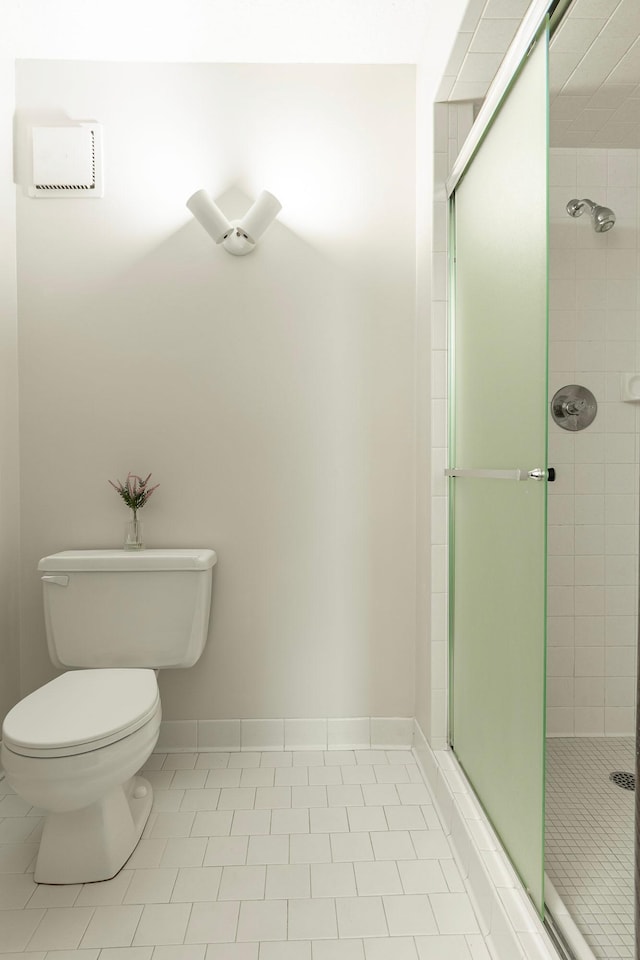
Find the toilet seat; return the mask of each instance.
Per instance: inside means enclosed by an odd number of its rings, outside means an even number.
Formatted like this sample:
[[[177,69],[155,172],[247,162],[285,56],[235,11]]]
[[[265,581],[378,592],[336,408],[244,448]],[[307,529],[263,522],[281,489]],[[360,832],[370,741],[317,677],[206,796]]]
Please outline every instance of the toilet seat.
[[[154,717],[159,709],[159,695],[155,673],[148,669],[109,669],[70,671],[54,679],[25,698],[8,713],[3,724],[3,739],[5,747],[14,753],[26,757],[50,758],[80,755],[94,751],[125,738],[142,727]]]

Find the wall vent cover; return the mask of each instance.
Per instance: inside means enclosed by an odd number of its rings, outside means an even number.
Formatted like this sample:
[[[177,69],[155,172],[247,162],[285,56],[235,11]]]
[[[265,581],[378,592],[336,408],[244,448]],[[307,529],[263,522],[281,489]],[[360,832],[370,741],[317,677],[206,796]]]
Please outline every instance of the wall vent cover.
[[[68,126],[32,127],[33,171],[32,183],[28,190],[30,197],[65,197],[72,196],[103,197],[102,152],[102,131],[99,124],[83,123]]]

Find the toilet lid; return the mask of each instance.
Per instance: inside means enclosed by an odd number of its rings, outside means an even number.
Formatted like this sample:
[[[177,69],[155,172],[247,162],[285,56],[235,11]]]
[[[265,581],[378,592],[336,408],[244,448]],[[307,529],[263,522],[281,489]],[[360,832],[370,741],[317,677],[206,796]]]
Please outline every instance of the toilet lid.
[[[159,708],[159,695],[155,673],[149,669],[97,669],[70,671],[56,678],[26,697],[8,712],[3,725],[3,738],[6,746],[18,754],[43,756],[50,755],[70,755],[84,753],[124,738],[145,724]]]

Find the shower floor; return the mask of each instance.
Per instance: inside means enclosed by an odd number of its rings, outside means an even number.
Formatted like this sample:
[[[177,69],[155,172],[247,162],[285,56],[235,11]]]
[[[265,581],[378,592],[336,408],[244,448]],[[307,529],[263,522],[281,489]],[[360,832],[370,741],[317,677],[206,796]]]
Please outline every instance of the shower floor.
[[[547,873],[575,923],[598,960],[631,960],[634,956],[634,904],[633,899],[634,793],[609,781],[611,771],[634,771],[634,741],[632,737],[615,738],[555,738],[547,740],[546,832],[545,864]]]

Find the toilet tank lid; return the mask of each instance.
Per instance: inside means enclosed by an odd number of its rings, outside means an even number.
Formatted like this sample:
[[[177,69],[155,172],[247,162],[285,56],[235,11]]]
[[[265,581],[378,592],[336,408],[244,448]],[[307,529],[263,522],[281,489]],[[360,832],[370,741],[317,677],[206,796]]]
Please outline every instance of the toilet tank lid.
[[[116,550],[74,550],[64,551],[44,557],[39,561],[38,571],[63,571],[68,572],[93,571],[202,570],[210,569],[217,562],[217,555],[212,549],[147,549],[138,551]]]

